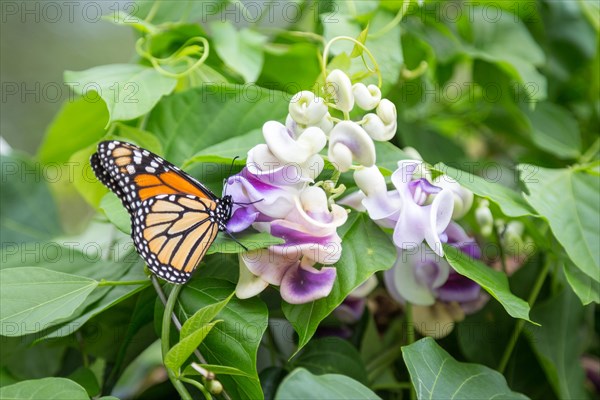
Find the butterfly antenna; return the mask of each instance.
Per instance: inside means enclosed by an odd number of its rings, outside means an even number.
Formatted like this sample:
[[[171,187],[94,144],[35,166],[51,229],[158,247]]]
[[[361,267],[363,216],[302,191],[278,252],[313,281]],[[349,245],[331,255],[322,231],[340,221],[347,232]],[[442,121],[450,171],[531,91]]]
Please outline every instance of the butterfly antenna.
[[[249,249],[232,235],[228,230],[225,230],[225,233],[233,240],[243,248],[244,248],[245,251],[249,251]]]
[[[232,161],[229,172],[227,176],[228,177],[224,179],[223,184],[224,188],[223,195],[224,197],[226,195],[226,191],[227,187],[226,182],[227,182],[229,177],[231,177],[234,165],[235,165],[235,161],[239,158],[239,156],[235,156]]]
[[[239,205],[245,205],[243,206],[251,205],[262,201],[265,199],[260,199],[255,201],[249,202],[234,202],[234,204]]]

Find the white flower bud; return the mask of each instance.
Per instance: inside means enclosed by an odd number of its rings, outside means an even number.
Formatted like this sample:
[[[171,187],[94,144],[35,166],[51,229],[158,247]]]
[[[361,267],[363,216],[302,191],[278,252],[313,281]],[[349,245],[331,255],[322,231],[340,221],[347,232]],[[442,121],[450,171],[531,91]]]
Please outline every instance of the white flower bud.
[[[314,125],[315,126],[319,127],[327,136],[333,128],[334,124],[330,117],[330,113],[326,113],[326,114],[322,119],[321,121]]]
[[[357,169],[354,173],[354,179],[357,185],[366,196],[372,196],[382,192],[387,192],[387,187],[385,179],[379,170],[377,166],[372,166],[370,167]]]
[[[333,128],[330,134],[329,153],[328,152],[329,161],[338,169],[342,172],[349,170],[354,160],[364,166],[369,167],[374,165],[376,157],[374,143],[364,129],[354,122],[350,121],[342,121]]]
[[[295,121],[299,124],[306,125],[314,125],[323,119],[327,112],[327,107],[323,98],[315,96],[315,94],[309,91],[301,91],[293,96],[289,104],[289,113],[293,119]]]
[[[406,147],[401,150],[411,159],[413,159],[423,161],[423,159],[419,152],[414,148],[409,146]]]
[[[362,83],[357,83],[352,86],[352,91],[356,104],[362,109],[368,111],[374,109],[378,105],[381,100],[381,91],[377,85],[372,84],[367,87]]]
[[[387,130],[382,120],[376,114],[372,113],[368,113],[363,117],[364,122],[362,125],[363,129],[368,133],[371,138],[381,141],[386,135]]]
[[[385,126],[386,130],[385,135],[380,139],[375,139],[385,141],[389,140],[395,135],[397,128],[397,113],[395,105],[387,99],[382,99],[379,104],[376,111],[378,116],[382,121]]]
[[[483,236],[490,236],[492,232],[493,228],[494,221],[493,216],[489,207],[489,203],[486,199],[480,203],[480,204],[475,211],[476,220],[480,227],[480,230]]]
[[[344,112],[350,112],[354,105],[354,97],[352,91],[352,85],[349,77],[342,71],[338,69],[335,69],[327,76],[325,86],[326,84],[326,91],[332,96],[336,108]]]
[[[524,227],[523,223],[519,221],[510,221],[506,226],[504,230],[502,243],[506,251],[510,254],[519,254],[523,252],[524,248],[524,241],[523,237]]]
[[[444,189],[449,189],[454,196],[454,206],[452,218],[455,219],[460,219],[469,211],[472,205],[474,197],[473,193],[469,190],[460,185],[457,181],[447,175],[439,175],[433,182],[434,185]]]
[[[327,139],[325,135],[321,129],[316,127],[307,127],[294,141],[287,127],[276,121],[268,121],[263,126],[263,135],[270,151],[280,160],[284,162],[301,164],[305,162],[314,155],[318,153],[325,147]]]

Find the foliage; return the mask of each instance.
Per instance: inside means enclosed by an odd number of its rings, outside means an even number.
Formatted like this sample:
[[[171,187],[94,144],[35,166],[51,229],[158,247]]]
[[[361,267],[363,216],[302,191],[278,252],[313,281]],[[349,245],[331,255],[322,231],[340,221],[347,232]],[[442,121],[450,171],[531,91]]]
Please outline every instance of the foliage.
[[[124,398],[350,398],[592,398],[599,389],[587,384],[582,358],[593,359],[598,380],[600,278],[599,141],[600,97],[597,5],[592,2],[514,1],[352,1],[255,3],[261,16],[246,2],[138,1],[127,10],[105,16],[105,21],[134,31],[137,39],[133,63],[100,66],[72,72],[66,59],[64,81],[77,96],[65,103],[49,127],[36,155],[2,149],[0,305],[0,397],[15,399],[114,399],[125,386]],[[236,285],[243,280],[245,251],[285,245],[289,238],[251,229],[235,235],[237,242],[220,233],[188,284],[182,287],[151,279],[130,240],[130,218],[117,197],[98,182],[87,162],[99,141],[116,139],[136,143],[181,167],[219,195],[224,179],[245,169],[249,150],[264,142],[262,127],[268,121],[285,122],[296,92],[307,90],[332,101],[324,89],[332,70],[341,70],[354,82],[375,85],[393,103],[398,133],[390,140],[375,142],[376,166],[391,191],[398,161],[422,157],[433,180],[452,178],[475,199],[457,220],[482,251],[479,260],[468,256],[459,246],[445,244],[439,263],[483,288],[477,302],[437,301],[433,304],[413,304],[394,295],[389,275],[402,268],[400,250],[391,229],[340,194],[360,195],[356,163],[345,172],[325,149],[320,152],[326,163],[314,182],[327,193],[328,205],[343,204],[350,213],[338,230],[342,248],[330,294],[303,304],[286,303],[273,283],[259,295],[245,300],[236,296]],[[359,113],[333,107],[331,120],[360,119]]]

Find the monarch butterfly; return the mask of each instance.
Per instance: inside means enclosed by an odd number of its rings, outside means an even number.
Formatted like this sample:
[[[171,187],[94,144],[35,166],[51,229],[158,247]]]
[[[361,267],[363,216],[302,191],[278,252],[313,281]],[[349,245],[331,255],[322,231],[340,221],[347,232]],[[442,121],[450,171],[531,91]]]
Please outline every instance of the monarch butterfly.
[[[217,236],[218,231],[226,231],[226,226],[232,214],[232,198],[229,194],[219,198],[201,183],[177,167],[149,151],[129,143],[118,141],[103,141],[98,144],[97,152],[92,155],[90,161],[94,173],[101,182],[117,195],[131,216],[131,235],[137,251],[146,262],[151,271],[163,279],[176,284],[183,284],[189,279],[193,271]]]

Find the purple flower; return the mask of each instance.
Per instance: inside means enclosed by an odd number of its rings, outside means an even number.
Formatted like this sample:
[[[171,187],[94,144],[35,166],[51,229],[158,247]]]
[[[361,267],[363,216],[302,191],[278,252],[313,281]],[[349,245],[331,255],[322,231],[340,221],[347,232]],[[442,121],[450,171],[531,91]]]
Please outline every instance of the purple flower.
[[[446,260],[442,258],[422,243],[419,248],[406,250],[399,249],[397,261],[392,268],[384,273],[386,287],[393,298],[402,303],[406,301],[417,305],[428,306],[435,304],[437,300],[444,302],[455,302],[468,305],[480,299],[481,289],[479,285],[471,280],[455,272]],[[480,258],[481,252],[474,239],[469,237],[457,223],[451,223],[445,233],[449,244],[454,246],[470,256]]]
[[[366,197],[361,202],[367,210],[371,218],[382,227],[394,227],[393,239],[396,246],[401,250],[418,249],[424,240],[438,256],[443,256],[442,241],[444,232],[451,220],[454,204],[453,192],[449,189],[443,189],[430,183],[422,162],[413,160],[403,160],[398,163],[398,169],[392,174],[392,180],[395,190],[388,191],[383,176],[376,167],[362,169],[355,172],[355,181]]]
[[[234,203],[232,216],[228,224],[228,229],[232,232],[240,232],[256,222],[266,222],[279,218],[284,218],[293,208],[295,199],[303,188],[307,186],[322,170],[324,165],[323,159],[317,154],[325,144],[325,135],[317,128],[307,130],[295,141],[291,132],[283,125],[274,121],[269,121],[263,127],[263,134],[269,144],[259,144],[248,152],[247,165],[240,173],[229,178],[227,182],[226,192],[232,196]],[[286,153],[294,154],[293,160],[280,158]],[[279,149],[273,153],[272,148]]]
[[[365,309],[367,296],[377,287],[378,281],[375,275],[371,275],[368,279],[349,294],[340,306],[335,309],[333,313],[341,322],[348,323],[355,323],[360,319]]]
[[[307,187],[295,198],[294,206],[285,218],[275,219],[267,223],[253,225],[260,230],[268,232],[285,240],[283,244],[244,253],[240,259],[240,277],[236,291],[239,298],[246,298],[259,294],[268,284],[279,285],[282,299],[292,304],[306,303],[326,296],[331,292],[336,275],[336,268],[324,266],[319,270],[314,268],[314,264],[331,265],[337,262],[341,255],[341,239],[335,230],[347,220],[347,213],[342,207],[333,204],[330,211],[325,191],[317,187]]]
[[[396,246],[402,249],[410,249],[416,247],[425,240],[429,246],[438,256],[443,256],[442,241],[440,237],[450,222],[454,205],[454,198],[451,190],[445,190],[433,185],[424,177],[419,178],[414,175],[423,164],[417,161],[403,160],[398,163],[399,167],[392,176],[392,181],[399,193],[402,205],[394,231],[393,239]]]

